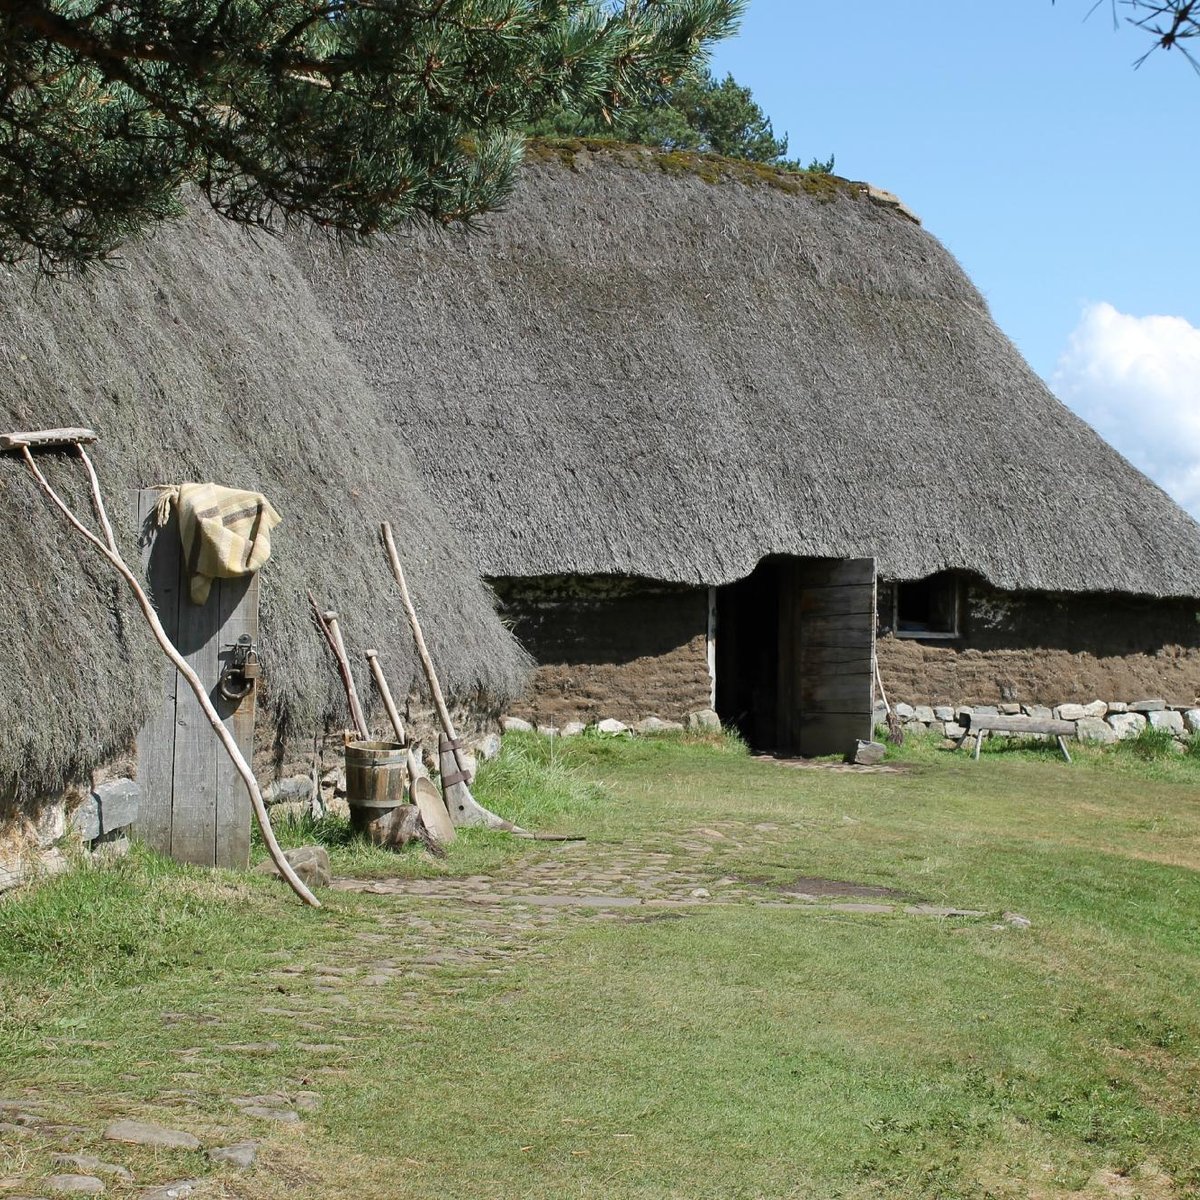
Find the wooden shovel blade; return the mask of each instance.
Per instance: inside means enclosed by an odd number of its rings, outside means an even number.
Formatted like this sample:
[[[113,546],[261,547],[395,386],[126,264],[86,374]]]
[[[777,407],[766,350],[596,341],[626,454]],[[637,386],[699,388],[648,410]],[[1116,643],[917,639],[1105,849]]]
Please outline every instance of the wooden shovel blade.
[[[439,791],[428,777],[421,776],[412,780],[410,793],[412,802],[416,804],[426,827],[435,840],[443,844],[453,842],[456,836],[456,831]]]

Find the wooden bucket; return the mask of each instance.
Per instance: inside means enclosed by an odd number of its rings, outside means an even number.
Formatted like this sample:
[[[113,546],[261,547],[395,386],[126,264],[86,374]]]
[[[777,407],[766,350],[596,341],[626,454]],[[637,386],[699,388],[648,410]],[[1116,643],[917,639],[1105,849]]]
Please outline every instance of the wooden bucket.
[[[351,826],[355,831],[370,834],[372,826],[404,803],[404,791],[406,783],[406,750],[400,743],[389,741],[351,741],[345,747],[346,798],[350,809]]]

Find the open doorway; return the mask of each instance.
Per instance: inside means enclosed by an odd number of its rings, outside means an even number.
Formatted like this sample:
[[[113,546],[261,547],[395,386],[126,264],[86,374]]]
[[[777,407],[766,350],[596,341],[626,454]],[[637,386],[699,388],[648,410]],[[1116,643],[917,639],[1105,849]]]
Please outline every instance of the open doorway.
[[[779,561],[763,560],[750,576],[716,590],[715,653],[716,709],[724,726],[735,729],[752,750],[767,752],[777,749],[777,710],[779,642]]]
[[[822,559],[777,557],[762,560],[748,577],[717,589],[715,631],[716,706],[723,723],[736,729],[754,751],[811,756],[852,752],[858,739],[870,738],[873,700],[873,665],[876,613],[874,559]]]

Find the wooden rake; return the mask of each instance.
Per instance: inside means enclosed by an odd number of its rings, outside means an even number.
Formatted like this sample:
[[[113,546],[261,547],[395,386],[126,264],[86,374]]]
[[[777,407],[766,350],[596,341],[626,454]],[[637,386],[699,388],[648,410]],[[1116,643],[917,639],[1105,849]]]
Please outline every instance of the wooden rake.
[[[265,803],[252,770],[213,705],[199,677],[175,647],[166,633],[149,598],[132,570],[120,554],[104,503],[95,469],[84,447],[99,440],[96,431],[84,428],[62,428],[0,435],[0,451],[20,454],[39,487],[75,530],[107,560],[131,588],[154,637],[165,654],[188,684],[247,788],[255,816],[272,861],[296,894],[307,904],[319,909],[320,903],[300,879],[284,855],[274,835]],[[88,476],[93,504],[103,535],[103,540],[86,527],[55,491],[38,466],[32,452],[36,449],[72,449],[83,464]]]

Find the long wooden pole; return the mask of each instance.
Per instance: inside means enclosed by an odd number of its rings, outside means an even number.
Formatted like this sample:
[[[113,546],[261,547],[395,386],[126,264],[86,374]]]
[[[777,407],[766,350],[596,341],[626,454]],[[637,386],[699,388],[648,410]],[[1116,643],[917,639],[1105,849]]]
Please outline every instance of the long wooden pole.
[[[457,739],[452,719],[437,677],[406,582],[402,566],[393,539],[390,523],[382,522],[381,531],[390,565],[400,591],[401,599],[411,629],[418,654],[445,734],[452,741]]]
[[[373,678],[387,714],[400,743],[407,745],[406,730],[395,703],[381,665],[378,660],[378,650],[368,649],[365,653]]]
[[[370,648],[365,654],[377,688],[398,740],[406,749],[406,766],[409,776],[411,790],[413,782],[423,773],[423,769],[408,739],[405,727],[394,701],[391,691],[378,658],[378,651]]]
[[[338,613],[333,610],[327,610],[323,614],[345,684],[351,715],[356,729],[361,739],[369,740],[369,729],[360,701],[338,622]]]
[[[419,620],[408,589],[389,523],[382,522],[381,533],[387,556],[401,595],[401,599],[413,636],[416,647],[446,738],[450,744],[448,751],[456,770],[447,772],[445,753],[440,757],[443,783],[443,796],[452,820],[458,825],[483,825],[489,828],[528,837],[529,832],[490,811],[475,800],[466,781],[466,774],[457,744],[457,738],[452,720],[424,639]]]
[[[335,660],[347,699],[355,731],[360,739],[367,740],[369,735],[358,699],[350,668],[340,636],[339,630],[337,638],[327,619],[331,614],[336,622],[337,612],[325,613],[319,606],[310,590],[307,595],[317,624]]]
[[[321,908],[320,902],[300,879],[284,855],[274,835],[269,816],[254,774],[212,703],[199,677],[171,642],[143,588],[117,549],[92,462],[81,444],[74,445],[87,471],[97,511],[106,541],[102,541],[81,522],[54,490],[38,467],[27,444],[19,447],[26,463],[42,490],[73,527],[105,557],[131,588],[156,640],[166,655],[188,684],[247,788],[255,816],[272,861],[297,895],[313,908]]]

